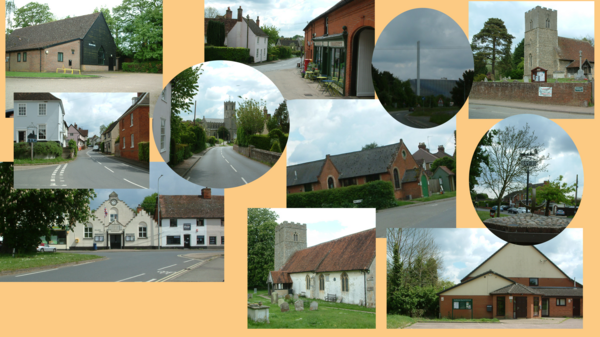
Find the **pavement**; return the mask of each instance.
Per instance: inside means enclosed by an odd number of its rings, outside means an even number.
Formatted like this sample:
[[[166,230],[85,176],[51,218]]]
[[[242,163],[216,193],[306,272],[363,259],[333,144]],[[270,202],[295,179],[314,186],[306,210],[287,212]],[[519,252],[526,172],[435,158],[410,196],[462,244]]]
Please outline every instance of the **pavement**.
[[[206,262],[195,268],[189,271],[183,273],[171,279],[167,280],[169,282],[224,282],[224,256],[219,257],[207,259]]]
[[[500,323],[433,323],[428,323],[422,322],[416,323],[406,328],[407,329],[583,329],[583,319],[573,319],[560,317],[558,318],[551,318],[545,317],[540,319],[512,319],[500,320]]]
[[[469,118],[474,119],[503,119],[512,115],[525,114],[533,114],[552,119],[594,119],[594,107],[580,107],[557,105],[549,105],[507,101],[483,100],[469,99]]]
[[[96,93],[101,92],[150,92],[151,96],[150,101],[150,118],[152,118],[154,106],[162,91],[162,74],[138,73],[132,73],[119,71],[113,72],[84,72],[85,75],[97,75],[101,78],[58,78],[54,79],[40,78],[6,78],[6,101],[5,105],[6,109],[10,109],[14,107],[14,93],[17,92],[92,92]]]
[[[186,176],[191,169],[209,150],[213,149],[213,147],[211,147],[199,153],[195,154],[193,154],[191,158],[186,159],[182,162],[170,168],[182,177]]]
[[[269,171],[270,167],[266,165],[246,157],[234,151],[232,146],[220,146],[212,148],[194,164],[183,178],[198,185],[216,188],[228,188],[240,186],[251,182],[259,178],[265,173]]]
[[[190,258],[185,255],[191,250],[161,249],[163,250],[110,250],[88,251],[67,251],[71,253],[96,255],[106,258],[105,260],[49,269],[30,273],[25,273],[0,277],[0,282],[159,282],[164,279],[185,271],[189,267],[202,262],[195,258]],[[207,250],[202,253],[220,257],[223,253],[223,250]],[[209,268],[217,268],[217,266],[210,263]],[[209,273],[211,277],[215,278],[214,273]]]
[[[88,189],[120,189],[124,188],[137,189],[149,187],[149,170],[131,165],[113,157],[94,152],[90,149],[79,151],[76,159],[70,162],[61,164],[45,165],[14,166],[14,187],[19,189],[38,188],[66,188],[73,189],[77,188]]]
[[[428,116],[410,116],[411,112],[407,110],[401,111],[394,111],[389,113],[393,118],[405,125],[414,128],[427,128],[436,127],[440,125],[433,123],[429,121],[430,117]],[[455,114],[457,112],[451,112]]]
[[[396,207],[377,211],[376,216],[376,238],[386,238],[387,228],[456,228],[456,198],[450,198],[410,205]]]

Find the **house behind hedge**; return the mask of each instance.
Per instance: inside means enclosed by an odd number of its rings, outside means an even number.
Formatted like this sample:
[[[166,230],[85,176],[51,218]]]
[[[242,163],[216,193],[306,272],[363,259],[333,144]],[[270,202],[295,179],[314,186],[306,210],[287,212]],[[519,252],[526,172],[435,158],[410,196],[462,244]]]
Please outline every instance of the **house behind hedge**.
[[[140,160],[140,143],[144,143],[142,151],[150,150],[147,144],[149,141],[149,109],[150,93],[138,93],[137,96],[132,98],[132,104],[123,114],[118,120],[115,128],[118,128],[119,134],[119,143],[115,144],[116,153],[123,157],[134,160]],[[141,157],[146,159],[146,154]]]

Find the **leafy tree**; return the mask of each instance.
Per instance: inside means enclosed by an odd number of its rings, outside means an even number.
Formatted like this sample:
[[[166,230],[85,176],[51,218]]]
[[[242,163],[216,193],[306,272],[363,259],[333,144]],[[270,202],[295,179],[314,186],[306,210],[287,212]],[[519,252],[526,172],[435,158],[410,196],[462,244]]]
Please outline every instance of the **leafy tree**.
[[[205,7],[205,18],[216,18],[219,14],[218,10],[216,8],[212,7],[208,6],[210,7]]]
[[[15,11],[16,9],[16,5],[14,4],[14,0],[5,0],[5,6],[6,30],[6,34],[8,34],[12,33],[13,29],[12,28],[13,24],[11,16]]]
[[[473,83],[474,77],[474,70],[468,70],[463,73],[463,77],[456,81],[456,84],[451,91],[451,95],[455,106],[462,107],[466,102],[466,98],[468,98]]]
[[[272,130],[279,129],[280,129],[280,127],[276,118],[274,117],[270,117],[272,118],[268,118],[266,125],[267,125],[267,129],[270,133]]]
[[[558,178],[543,185],[543,186],[536,188],[536,204],[541,204],[545,201],[549,202],[570,204],[574,200],[568,195],[575,192],[575,184],[569,186],[567,182],[563,182],[563,177],[561,174]],[[533,195],[532,192],[532,188],[529,188],[529,196]],[[547,206],[546,211],[546,215],[548,215],[549,209]]]
[[[478,144],[473,155],[470,165],[469,180],[470,190],[473,191],[476,184],[478,184],[477,178],[479,178],[482,172],[482,165],[489,166],[489,155],[486,150],[486,147],[491,146],[493,141],[493,137],[498,133],[498,130],[490,130],[484,135]],[[486,200],[488,198],[487,193],[485,196]]]
[[[286,100],[284,100],[278,107],[275,111],[272,117],[276,120],[277,124],[281,130],[285,133],[289,133],[290,126],[289,119],[289,113]],[[271,129],[268,130],[271,131]]]
[[[19,253],[25,253],[34,252],[42,237],[49,241],[53,227],[63,230],[72,230],[77,223],[85,223],[93,216],[89,207],[90,202],[96,195],[93,189],[13,189],[13,163],[0,163],[0,199],[2,203],[0,210],[0,232],[3,236],[3,243],[2,248],[3,252],[12,252],[13,247]]]
[[[456,164],[454,158],[450,157],[444,157],[436,159],[432,164],[431,167],[431,172],[435,172],[438,167],[441,166],[445,166],[452,171],[455,172],[456,166]]]
[[[274,269],[275,243],[275,229],[277,225],[276,221],[278,217],[276,213],[268,209],[249,208],[248,214],[248,288],[264,288],[270,271]]]
[[[270,150],[271,152],[275,152],[280,153],[282,152],[281,147],[279,141],[280,140],[275,140]]]
[[[115,24],[115,32],[120,42],[121,49],[121,53],[127,56],[133,57],[137,60],[141,61],[156,60],[162,60],[162,55],[163,41],[162,43],[163,19],[162,0],[123,0],[122,4],[112,9],[112,12]]]
[[[179,116],[182,112],[189,111],[193,103],[193,98],[196,94],[198,90],[198,81],[201,74],[201,69],[202,65],[188,68],[181,72],[171,80],[171,137],[173,145],[181,143],[181,137],[183,130],[182,121],[182,117]]]
[[[269,46],[271,45],[275,45],[280,37],[279,34],[280,30],[276,27],[272,25],[271,26],[267,26],[263,25],[264,26],[260,27],[268,36],[268,42]]]
[[[299,38],[303,39],[305,37],[302,35],[297,35],[299,34],[295,35],[291,38],[295,40]]]
[[[104,124],[102,124],[102,126],[101,124],[99,128],[100,134],[101,136],[107,128],[108,127]],[[109,125],[111,124],[113,123],[109,123]]]
[[[506,50],[510,50],[513,38],[515,37],[508,33],[507,29],[503,21],[497,18],[489,18],[480,32],[473,36],[471,47],[473,51],[486,59],[491,61],[492,70],[492,74],[496,75],[496,63],[499,55],[505,54]]]
[[[512,57],[513,59],[513,66],[516,67],[517,67],[520,61],[525,58],[524,51],[524,39],[522,39],[517,45],[514,52]]]
[[[378,144],[375,142],[371,143],[370,143],[363,146],[361,150],[363,151],[366,150],[374,149],[378,147]]]
[[[223,126],[221,126],[217,131],[219,138],[224,139],[229,139],[230,135],[229,130]]]
[[[157,203],[158,193],[152,193],[154,194],[148,196],[144,198],[142,203],[141,205],[142,209],[146,211],[149,215],[153,216],[155,214]]]
[[[50,8],[48,4],[42,4],[35,2],[31,2],[26,5],[22,7],[15,10],[14,12],[15,28],[22,28],[37,25],[54,21],[54,15],[50,12]]]
[[[267,104],[263,101],[258,101],[254,99],[244,99],[238,106],[236,110],[237,124],[241,126],[245,134],[249,136],[255,134],[259,133],[263,131],[265,122],[265,118],[262,107]]]
[[[207,31],[207,44],[214,46],[220,46],[220,47],[224,46],[224,41],[226,36],[225,31],[225,26],[223,22],[217,21],[209,21]]]
[[[487,75],[488,71],[487,64],[487,60],[483,54],[479,53],[475,53],[474,56],[474,71],[476,75],[482,74]]]
[[[589,34],[585,36],[580,39],[581,41],[585,41],[591,44],[592,47],[594,47],[594,36]]]

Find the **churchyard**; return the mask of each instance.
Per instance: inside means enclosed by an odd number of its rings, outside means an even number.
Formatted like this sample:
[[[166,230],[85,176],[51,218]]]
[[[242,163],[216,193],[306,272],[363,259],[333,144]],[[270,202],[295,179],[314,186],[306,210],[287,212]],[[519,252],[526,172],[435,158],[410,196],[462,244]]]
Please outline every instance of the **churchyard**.
[[[367,308],[363,306],[333,302],[329,302],[317,299],[308,299],[304,297],[291,296],[287,299],[279,297],[276,302],[269,296],[267,290],[259,290],[255,291],[251,289],[248,292],[248,306],[262,302],[262,306],[267,307],[269,312],[268,318],[268,322],[256,322],[248,317],[248,328],[257,329],[278,329],[282,328],[289,329],[374,329],[376,322],[375,308]]]

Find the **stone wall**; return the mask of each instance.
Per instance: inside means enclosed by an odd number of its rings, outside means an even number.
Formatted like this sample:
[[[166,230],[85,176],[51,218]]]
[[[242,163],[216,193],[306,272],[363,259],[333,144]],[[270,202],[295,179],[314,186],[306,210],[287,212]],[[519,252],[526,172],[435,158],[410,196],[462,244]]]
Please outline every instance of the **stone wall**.
[[[590,102],[592,95],[592,83],[533,83],[511,82],[475,82],[468,97],[472,99],[509,101],[556,105],[583,106],[585,102]],[[539,87],[552,87],[552,97],[543,97],[539,96]],[[575,87],[583,87],[583,92],[575,92]]]
[[[239,147],[237,144],[233,146],[236,152],[252,159],[253,159],[272,164],[274,164],[278,161],[281,156],[281,153],[273,152],[255,148],[253,145],[246,147]]]

